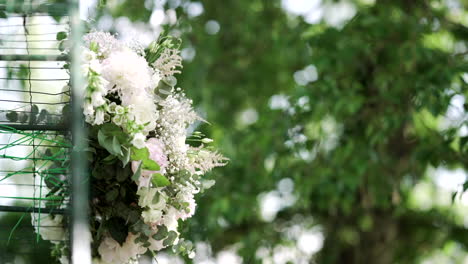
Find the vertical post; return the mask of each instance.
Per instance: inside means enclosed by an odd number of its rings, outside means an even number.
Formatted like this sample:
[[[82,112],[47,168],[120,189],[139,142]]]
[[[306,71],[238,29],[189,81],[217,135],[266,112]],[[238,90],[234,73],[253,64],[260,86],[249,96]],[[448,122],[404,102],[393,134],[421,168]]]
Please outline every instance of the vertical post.
[[[88,198],[89,196],[87,161],[83,151],[86,147],[87,132],[84,126],[82,110],[81,110],[84,82],[80,69],[81,59],[80,49],[82,40],[82,25],[80,21],[79,10],[79,0],[69,0],[70,7],[69,10],[71,37],[70,35],[71,47],[71,63],[70,67],[71,71],[72,125],[73,150],[72,153],[72,198],[71,241],[71,260],[73,264],[91,264],[91,240],[89,228]]]

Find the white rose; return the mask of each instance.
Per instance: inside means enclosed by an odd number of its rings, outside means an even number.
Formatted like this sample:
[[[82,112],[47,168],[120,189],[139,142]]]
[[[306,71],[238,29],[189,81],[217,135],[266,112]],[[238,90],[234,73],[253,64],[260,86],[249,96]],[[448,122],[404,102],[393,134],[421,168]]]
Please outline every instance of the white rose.
[[[129,108],[129,116],[133,117],[135,122],[141,125],[149,123],[148,128],[145,130],[150,131],[154,129],[156,124],[155,122],[157,118],[156,107],[152,95],[145,93],[140,94],[136,95],[123,99],[122,104],[125,106],[134,106]]]
[[[111,263],[115,264],[120,263],[128,263],[132,259],[136,258],[137,255],[145,253],[147,249],[143,247],[138,243],[135,243],[136,236],[129,232],[126,240],[121,247],[119,243],[109,236],[106,236],[98,247],[98,251],[104,263]]]
[[[144,147],[145,147],[146,137],[141,133],[136,133],[133,138],[132,143],[136,148],[140,149]]]

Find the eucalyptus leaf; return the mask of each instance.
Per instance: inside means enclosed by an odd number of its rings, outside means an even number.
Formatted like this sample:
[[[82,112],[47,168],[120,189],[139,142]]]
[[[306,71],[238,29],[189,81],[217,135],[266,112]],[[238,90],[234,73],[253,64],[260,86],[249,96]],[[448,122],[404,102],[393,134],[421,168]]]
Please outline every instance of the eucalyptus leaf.
[[[152,236],[153,239],[158,241],[163,239],[167,237],[168,235],[168,230],[166,226],[162,225],[160,226],[158,226],[158,230],[157,233]]]
[[[171,230],[170,232],[169,230],[168,236],[163,242],[163,246],[168,246],[172,245],[177,237],[178,236],[176,232]]]

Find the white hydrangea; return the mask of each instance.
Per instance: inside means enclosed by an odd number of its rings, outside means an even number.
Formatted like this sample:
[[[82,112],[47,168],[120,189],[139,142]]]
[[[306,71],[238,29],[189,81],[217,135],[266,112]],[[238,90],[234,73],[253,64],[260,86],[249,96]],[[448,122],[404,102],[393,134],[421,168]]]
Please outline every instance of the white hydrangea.
[[[143,210],[142,215],[143,219],[145,223],[156,223],[160,222],[163,216],[163,212],[160,210],[148,209],[144,211]]]
[[[66,239],[66,235],[65,230],[62,223],[63,217],[62,215],[57,215],[53,216],[49,214],[38,214],[32,213],[32,224],[34,227],[37,234],[37,231],[44,240],[48,240],[52,243],[56,244]]]
[[[134,243],[137,236],[129,232],[126,240],[122,246],[110,236],[105,236],[98,248],[98,251],[102,259],[103,263],[116,264],[126,264],[133,259],[135,259],[138,255],[143,254],[148,250],[138,243]]]
[[[187,210],[189,211],[181,210],[179,211],[178,218],[185,220],[193,216],[195,212],[196,206],[196,202],[194,198],[194,191],[192,188],[186,187],[181,189],[179,193],[176,195],[176,199],[181,202],[185,203],[189,203],[188,204]]]

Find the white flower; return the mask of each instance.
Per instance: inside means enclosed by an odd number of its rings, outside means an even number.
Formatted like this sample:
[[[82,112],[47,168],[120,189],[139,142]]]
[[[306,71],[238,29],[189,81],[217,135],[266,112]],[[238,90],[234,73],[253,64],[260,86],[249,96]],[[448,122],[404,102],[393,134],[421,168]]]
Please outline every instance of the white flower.
[[[144,208],[144,207],[148,207],[154,210],[161,210],[165,208],[166,204],[166,199],[167,197],[163,194],[158,192],[158,188],[154,188],[142,187],[136,192],[139,196],[139,200],[138,205]],[[153,203],[154,198],[157,193],[160,196],[158,201],[155,203]]]
[[[96,53],[86,48],[84,48],[82,52],[82,61],[83,63],[87,63],[91,61],[96,59]]]
[[[176,143],[176,147],[180,150],[178,151],[185,153],[188,149],[188,147],[186,143],[186,136],[184,135],[182,135],[178,137],[175,143]]]
[[[109,113],[115,113],[115,110],[117,106],[115,102],[113,102],[109,104],[108,103],[107,110]]]
[[[147,133],[155,129],[156,125],[156,121],[158,117],[156,110],[156,106],[152,96],[143,91],[142,93],[123,99],[122,100],[122,105],[128,106],[128,117],[130,120],[134,120],[137,124],[142,125],[146,125],[143,132]]]
[[[148,247],[149,249],[154,251],[158,251],[164,248],[165,248],[163,244],[164,239],[160,240],[156,240],[151,237],[150,237],[148,241],[149,241],[151,245]]]
[[[111,52],[116,51],[122,49],[123,45],[113,36],[109,33],[108,32],[104,32],[94,31],[84,36],[84,41],[85,45],[89,48],[93,42],[98,48],[98,52],[100,56],[107,57]]]
[[[104,123],[104,111],[102,109],[97,109],[96,114],[96,116],[94,122],[95,125],[99,125]]]
[[[96,107],[100,106],[106,103],[106,102],[103,97],[101,93],[99,92],[94,92],[91,94],[91,98],[92,104],[95,108]]]
[[[171,206],[167,209],[166,215],[165,213],[163,220],[163,224],[169,229],[167,230],[177,231],[179,215],[179,211],[175,208]]]
[[[176,198],[180,201],[186,203],[188,203],[187,211],[183,210],[179,211],[178,216],[179,219],[185,220],[193,216],[195,212],[196,204],[193,193],[192,192],[189,188],[184,188],[177,194]]]
[[[62,223],[63,216],[59,215],[55,215],[53,218],[50,214],[43,215],[45,214],[35,214],[31,214],[32,218],[32,223],[37,233],[38,231],[43,240],[49,240],[50,242],[55,244],[66,239],[65,230]]]
[[[85,116],[92,116],[94,113],[94,109],[92,104],[91,103],[85,102],[83,106],[83,112]]]
[[[98,251],[102,259],[105,263],[120,264],[127,264],[130,260],[135,258],[139,255],[145,253],[147,249],[142,246],[138,243],[134,243],[137,236],[129,232],[126,240],[121,247],[111,236],[106,236],[98,247]]]
[[[100,60],[94,59],[89,62],[89,69],[90,69],[96,73],[100,74],[102,71],[102,67],[99,61]]]
[[[115,124],[119,126],[123,125],[122,124],[122,116],[114,116],[112,119],[112,120],[114,123]]]
[[[134,52],[130,50],[124,50],[122,51],[118,51],[110,54],[109,58],[103,61],[103,65],[102,76],[113,85],[116,85],[116,89],[119,93],[120,96],[123,101],[134,95],[138,95],[149,89],[152,83],[152,71],[145,59]]]
[[[146,136],[141,133],[138,133],[134,135],[132,142],[133,146],[134,146],[139,149],[145,147],[146,137]]]
[[[119,105],[115,107],[115,113],[119,115],[122,115],[123,114],[125,110],[122,106]]]
[[[145,223],[156,223],[160,221],[163,215],[161,210],[149,209],[146,210],[142,212],[142,216],[144,220]]]

